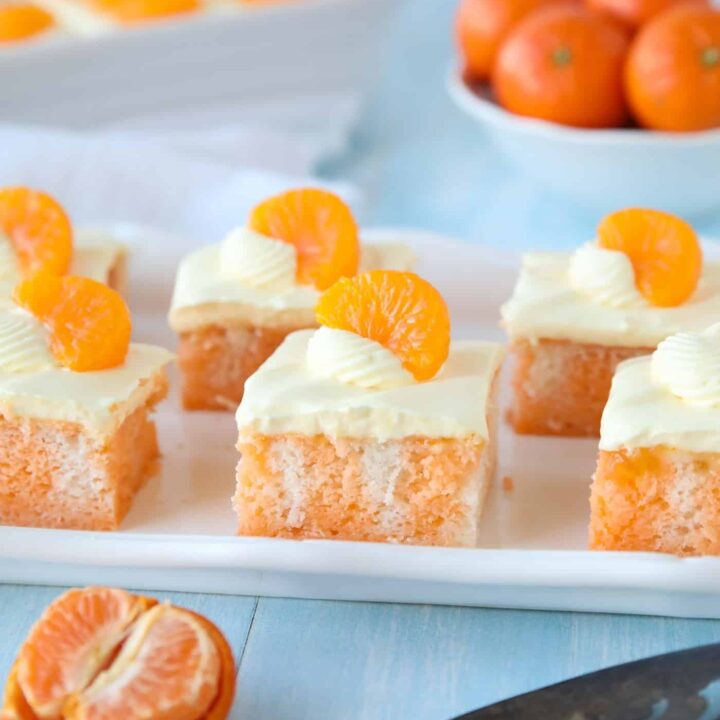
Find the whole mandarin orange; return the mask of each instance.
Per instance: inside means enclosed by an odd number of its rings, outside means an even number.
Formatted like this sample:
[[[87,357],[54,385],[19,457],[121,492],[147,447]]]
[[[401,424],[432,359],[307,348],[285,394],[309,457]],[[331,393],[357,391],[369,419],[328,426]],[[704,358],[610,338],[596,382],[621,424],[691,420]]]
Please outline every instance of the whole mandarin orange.
[[[707,0],[585,0],[588,7],[595,10],[606,13],[626,24],[632,28],[638,28],[666,10],[689,2],[707,5]]]
[[[646,128],[664,131],[698,131],[720,127],[720,11],[700,5],[684,5],[661,15],[641,29],[634,41],[626,63],[624,79],[628,102],[638,122]]]
[[[623,90],[622,72],[629,45],[629,34],[615,21],[577,5],[561,4],[538,11],[521,22],[510,34],[499,52],[493,74],[493,86],[500,104],[513,113],[567,125],[588,128],[603,128],[621,126],[628,116]]]
[[[464,62],[466,76],[472,80],[487,80],[490,76],[495,59],[503,41],[513,27],[526,16],[542,6],[550,4],[554,0],[460,0],[455,17],[455,32],[456,42]]]

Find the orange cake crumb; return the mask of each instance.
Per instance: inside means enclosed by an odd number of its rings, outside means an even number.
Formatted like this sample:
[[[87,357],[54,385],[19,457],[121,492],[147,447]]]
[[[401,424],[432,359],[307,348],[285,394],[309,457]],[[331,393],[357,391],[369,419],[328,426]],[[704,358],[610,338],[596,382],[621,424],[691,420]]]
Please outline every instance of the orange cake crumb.
[[[502,485],[503,489],[506,493],[510,493],[515,489],[514,481],[512,477],[507,475],[502,478]]]
[[[591,495],[590,547],[594,549],[614,550],[656,551],[681,555],[720,554],[720,453],[700,453],[664,446],[600,452]]]
[[[509,413],[509,419],[517,433],[568,436],[595,437],[599,435],[601,415],[609,394],[613,375],[618,364],[626,359],[651,353],[653,349],[577,343],[565,340],[544,339],[535,343],[525,340],[516,340],[510,345],[514,363],[512,383],[514,391],[513,405]]]

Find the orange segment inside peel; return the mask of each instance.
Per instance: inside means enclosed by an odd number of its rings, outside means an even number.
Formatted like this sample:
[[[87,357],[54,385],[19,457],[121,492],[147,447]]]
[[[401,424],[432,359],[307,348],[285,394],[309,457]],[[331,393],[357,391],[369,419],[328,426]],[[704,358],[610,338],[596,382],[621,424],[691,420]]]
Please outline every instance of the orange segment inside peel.
[[[0,188],[0,231],[9,239],[15,250],[22,271],[26,276],[41,271],[62,274],[68,271],[73,251],[73,233],[71,223],[66,213],[59,203],[46,193],[23,187]]]
[[[52,16],[42,8],[30,3],[18,2],[11,2],[0,6],[0,43],[11,43],[29,38],[44,32],[54,26],[54,21]]]
[[[450,341],[450,320],[448,308],[440,293],[429,283],[413,273],[387,270],[375,270],[350,278],[343,278],[322,294],[316,308],[316,318],[320,324],[331,328],[349,331],[377,342],[393,352],[401,361],[404,367],[419,381],[430,379],[437,373],[448,357]]]
[[[61,365],[77,372],[109,369],[122,364],[128,352],[131,333],[131,320],[129,311],[122,297],[117,292],[98,282],[86,278],[71,276],[57,276],[46,273],[40,273],[16,286],[14,294],[15,302],[32,313],[50,330],[50,350]]]
[[[606,216],[597,229],[599,247],[625,252],[631,262],[635,273],[635,280],[638,290],[651,304],[661,307],[678,306],[690,298],[697,286],[702,270],[702,250],[696,233],[689,224],[677,216],[661,211],[645,209],[625,209]]]
[[[297,189],[270,198],[259,204],[251,213],[249,221],[250,228],[264,235],[290,243],[296,247],[298,259],[297,280],[303,284],[311,284],[320,290],[326,289],[339,278],[354,275],[358,269],[360,253],[357,225],[349,208],[341,199],[332,193],[318,189]]]
[[[104,588],[88,588],[68,592],[50,605],[33,629],[21,649],[6,687],[2,718],[25,720],[41,718],[124,720],[141,717],[156,720],[225,720],[231,707],[235,684],[234,662],[231,649],[220,631],[207,619],[194,613],[120,590]]]

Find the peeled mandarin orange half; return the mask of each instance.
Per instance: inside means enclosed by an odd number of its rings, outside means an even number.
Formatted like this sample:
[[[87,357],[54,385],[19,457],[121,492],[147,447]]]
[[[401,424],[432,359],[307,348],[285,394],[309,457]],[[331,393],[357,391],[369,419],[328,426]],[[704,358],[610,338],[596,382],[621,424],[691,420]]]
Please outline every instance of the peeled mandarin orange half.
[[[54,24],[53,17],[43,9],[30,3],[12,2],[0,6],[0,43],[9,43],[24,40],[40,34],[50,29]]]
[[[128,308],[120,294],[99,282],[86,278],[71,276],[57,276],[47,273],[38,273],[32,278],[21,283],[14,291],[15,302],[35,315],[50,331],[50,350],[61,365],[77,372],[102,370],[115,367],[124,363],[129,347],[131,332],[131,320]]]
[[[68,592],[52,604],[39,620],[22,647],[6,687],[2,719],[10,720],[225,720],[231,707],[235,686],[234,662],[231,649],[220,631],[207,619],[189,611],[115,589],[89,588]]]
[[[98,5],[107,13],[120,22],[128,24],[132,24],[195,12],[200,8],[200,0],[97,0]]]
[[[59,203],[46,193],[23,187],[0,188],[0,230],[9,240],[13,246],[19,261],[20,267],[25,275],[30,275],[39,271],[46,271],[58,274],[62,274],[68,271],[73,251],[73,233],[71,223],[66,213]]]
[[[298,259],[297,280],[303,284],[311,284],[320,290],[326,289],[341,277],[354,275],[358,269],[360,252],[357,226],[349,207],[335,194],[319,189],[297,189],[269,198],[254,208],[250,215],[249,226],[258,233],[295,245]]]
[[[139,618],[133,626],[111,665],[95,677],[91,685],[71,695],[64,707],[64,716],[69,719],[98,718],[105,720],[125,720],[129,718],[151,718],[155,720],[169,720],[201,718],[213,703],[218,691],[220,673],[220,657],[217,647],[202,625],[192,615],[168,605],[157,605]]]
[[[350,278],[343,278],[322,294],[316,308],[316,318],[320,324],[331,328],[345,330],[375,341],[391,351],[400,359],[404,367],[419,381],[428,380],[438,372],[448,357],[450,341],[450,320],[448,308],[440,293],[429,283],[413,273],[387,270],[375,270]]]
[[[635,274],[636,285],[641,294],[653,305],[661,307],[671,307],[680,305],[690,297],[696,289],[702,269],[702,252],[698,238],[693,228],[681,218],[661,211],[645,209],[626,209],[611,214],[604,218],[597,230],[598,242],[601,247],[625,253],[631,261]]]
[[[99,588],[70,591],[51,604],[31,631],[19,654],[16,667],[17,685],[29,706],[38,717],[45,718],[61,717],[62,708],[69,694],[79,688],[85,688],[109,660],[124,637],[128,628],[153,601],[118,590]]]

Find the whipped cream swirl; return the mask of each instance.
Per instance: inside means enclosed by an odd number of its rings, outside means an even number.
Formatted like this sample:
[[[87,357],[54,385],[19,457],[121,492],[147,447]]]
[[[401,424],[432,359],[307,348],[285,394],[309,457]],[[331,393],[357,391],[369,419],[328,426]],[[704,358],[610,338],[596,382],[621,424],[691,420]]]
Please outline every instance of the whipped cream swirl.
[[[222,273],[226,276],[236,279],[243,284],[254,288],[274,290],[286,289],[296,284],[297,260],[297,252],[292,244],[265,236],[246,227],[234,229],[223,241],[220,256]]]
[[[0,314],[0,372],[9,373],[25,373],[38,372],[59,366],[49,348],[47,331],[32,315],[24,310],[17,308]]]
[[[335,379],[343,383],[371,389],[388,389],[411,384],[415,381],[411,373],[405,369],[397,356],[377,342],[347,331],[322,327],[315,331],[308,343],[306,361],[312,372],[318,375]]]
[[[644,307],[648,304],[636,287],[634,270],[629,258],[623,252],[602,248],[593,242],[582,245],[572,256],[569,266],[569,275],[571,283],[575,289],[586,294],[601,305],[617,308]]]
[[[688,403],[702,407],[720,406],[720,324],[716,324],[701,333],[684,332],[673,335],[661,342],[651,357],[651,373],[654,381]]]

